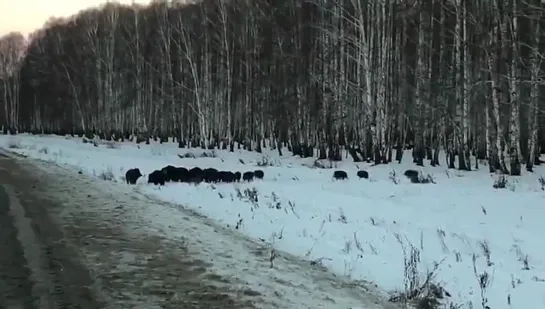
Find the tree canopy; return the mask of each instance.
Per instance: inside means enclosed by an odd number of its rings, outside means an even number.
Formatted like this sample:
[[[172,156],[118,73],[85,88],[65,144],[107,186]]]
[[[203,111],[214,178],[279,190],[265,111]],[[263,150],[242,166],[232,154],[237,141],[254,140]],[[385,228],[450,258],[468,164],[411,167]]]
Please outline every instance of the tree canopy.
[[[370,158],[379,164],[401,159],[401,149],[414,146],[414,161],[421,166],[427,158],[432,165],[439,164],[438,150],[447,150],[450,168],[458,157],[458,168],[469,169],[479,162],[470,158],[488,159],[490,170],[519,175],[522,163],[530,170],[541,152],[545,151],[543,65],[543,28],[545,4],[539,0],[373,0],[307,0],[206,0],[193,3],[174,1],[155,1],[146,6],[109,3],[97,8],[87,9],[67,19],[53,19],[25,40],[21,35],[11,34],[0,39],[0,120],[6,131],[20,131],[79,134],[93,132],[107,138],[132,134],[177,138],[180,142],[208,147],[238,143],[259,151],[263,145],[278,147],[285,145],[296,155],[342,160],[341,150],[346,149],[355,161]]]

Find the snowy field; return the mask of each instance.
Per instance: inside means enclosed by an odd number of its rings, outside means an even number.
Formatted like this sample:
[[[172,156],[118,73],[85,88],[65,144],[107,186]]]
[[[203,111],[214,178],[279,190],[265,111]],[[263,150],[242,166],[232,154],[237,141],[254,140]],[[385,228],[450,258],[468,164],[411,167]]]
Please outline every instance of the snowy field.
[[[447,171],[444,158],[440,160],[442,167],[423,167],[423,173],[432,175],[435,184],[412,184],[402,173],[408,169],[416,169],[409,153],[405,154],[404,162],[374,167],[366,163],[353,163],[349,158],[330,169],[313,168],[314,160],[294,157],[285,149],[283,158],[275,150],[265,150],[263,154],[238,150],[233,153],[198,149],[179,149],[175,143],[145,145],[132,143],[99,144],[83,143],[81,138],[20,135],[16,136],[0,136],[0,147],[27,156],[71,166],[100,179],[126,185],[123,179],[127,169],[137,167],[145,174],[133,189],[192,209],[216,221],[269,244],[276,249],[289,252],[351,279],[372,281],[389,294],[417,290],[431,273],[433,283],[444,288],[448,295],[441,301],[465,308],[488,308],[545,309],[545,193],[539,179],[545,176],[545,169],[537,167],[534,173],[508,179],[507,189],[493,189],[493,184],[497,176],[489,175],[487,167],[481,164],[481,169],[473,172]],[[248,183],[195,185],[172,182],[163,187],[148,186],[146,175],[169,164],[176,166],[208,168],[245,172],[261,168],[265,173],[264,179]],[[349,180],[332,181],[334,169],[346,170]],[[358,179],[355,174],[360,168],[369,171],[370,179]],[[195,156],[181,159],[188,152]]]

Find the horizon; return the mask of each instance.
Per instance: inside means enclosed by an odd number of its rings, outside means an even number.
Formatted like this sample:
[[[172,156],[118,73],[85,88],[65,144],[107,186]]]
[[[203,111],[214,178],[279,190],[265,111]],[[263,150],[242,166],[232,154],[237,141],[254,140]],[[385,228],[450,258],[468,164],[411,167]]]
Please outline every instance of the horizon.
[[[82,0],[78,1],[70,0],[52,0],[48,1],[38,0],[27,0],[18,2],[4,1],[0,1],[0,37],[13,32],[21,32],[26,38],[30,34],[43,27],[46,22],[51,18],[65,18],[77,14],[79,11],[99,6],[108,2],[114,2],[124,4],[136,3],[145,4],[151,3],[149,0],[119,0],[115,1],[95,0]]]

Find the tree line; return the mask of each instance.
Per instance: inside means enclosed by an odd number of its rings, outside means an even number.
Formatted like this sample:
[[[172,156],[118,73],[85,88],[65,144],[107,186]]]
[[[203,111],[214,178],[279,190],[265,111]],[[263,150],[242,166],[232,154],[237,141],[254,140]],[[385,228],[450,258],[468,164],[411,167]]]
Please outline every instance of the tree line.
[[[448,167],[470,170],[482,160],[488,160],[490,171],[519,175],[524,164],[529,171],[539,162],[539,154],[545,152],[544,81],[543,54],[545,40],[542,34],[545,6],[541,0],[274,0],[206,0],[198,2],[155,1],[146,6],[108,3],[100,7],[84,10],[69,18],[51,20],[27,38],[15,33],[4,36],[0,41],[0,121],[5,131],[84,134],[97,134],[104,138],[125,138],[131,134],[149,137],[174,137],[182,145],[234,148],[235,141],[248,149],[260,151],[263,146],[286,147],[295,155],[341,160],[343,148],[357,161],[370,159],[379,164],[401,159],[402,149],[413,146],[413,159],[416,164],[439,164],[439,150],[446,150]]]

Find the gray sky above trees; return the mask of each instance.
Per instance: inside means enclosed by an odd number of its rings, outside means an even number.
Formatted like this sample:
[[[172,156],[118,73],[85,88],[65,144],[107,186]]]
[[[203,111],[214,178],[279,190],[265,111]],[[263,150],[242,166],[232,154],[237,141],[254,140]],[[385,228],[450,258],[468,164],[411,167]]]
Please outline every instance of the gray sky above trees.
[[[60,17],[65,17],[76,13],[80,10],[93,6],[99,5],[106,2],[105,0],[13,0],[2,0],[0,3],[0,36],[1,36],[13,31],[20,32],[26,35],[41,27],[51,16]],[[109,2],[131,3],[132,0],[118,0]],[[149,3],[149,0],[134,0],[137,3]]]

